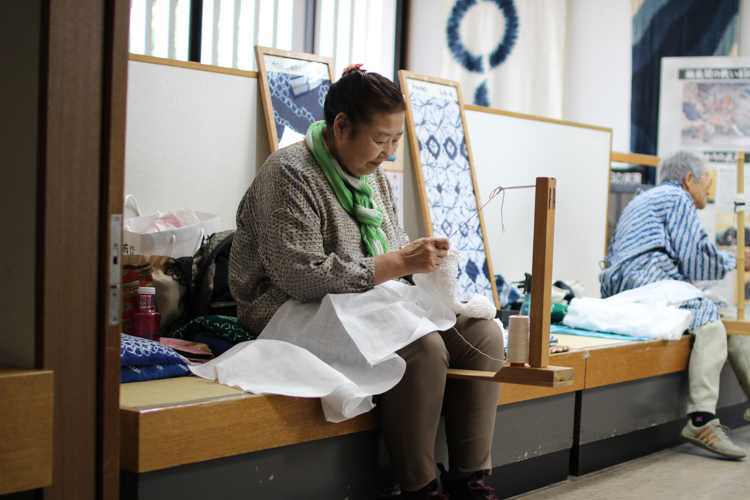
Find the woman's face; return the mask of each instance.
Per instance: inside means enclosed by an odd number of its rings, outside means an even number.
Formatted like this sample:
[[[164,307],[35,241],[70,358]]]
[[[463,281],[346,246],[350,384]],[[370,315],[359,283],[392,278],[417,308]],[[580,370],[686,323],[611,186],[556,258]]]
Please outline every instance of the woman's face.
[[[692,172],[688,172],[683,183],[683,187],[690,195],[697,209],[704,209],[708,200],[712,180],[706,171],[700,178],[695,178]]]
[[[335,142],[328,144],[339,163],[355,176],[370,175],[388,158],[396,152],[399,141],[403,135],[405,112],[398,112],[394,113],[376,113],[369,124],[360,126],[356,134],[351,135],[351,123],[346,115],[341,112],[336,118],[334,124],[334,132]]]

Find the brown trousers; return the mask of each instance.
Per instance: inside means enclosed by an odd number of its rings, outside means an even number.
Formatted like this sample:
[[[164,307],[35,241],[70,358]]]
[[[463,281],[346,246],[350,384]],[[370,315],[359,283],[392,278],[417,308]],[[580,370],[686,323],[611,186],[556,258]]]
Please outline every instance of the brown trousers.
[[[447,367],[488,371],[498,371],[503,363],[488,358],[469,346],[453,329],[443,332],[434,332],[403,348],[397,352],[406,362],[406,370],[403,379],[392,389],[380,397],[382,427],[393,470],[394,480],[404,487],[422,486],[436,478],[436,466],[434,454],[436,434],[442,409],[444,413],[450,472],[452,478],[466,477],[479,470],[491,471],[491,447],[500,387],[500,383],[446,379]],[[455,327],[470,344],[493,358],[503,359],[503,342],[501,330],[495,321],[471,319],[459,316]]]

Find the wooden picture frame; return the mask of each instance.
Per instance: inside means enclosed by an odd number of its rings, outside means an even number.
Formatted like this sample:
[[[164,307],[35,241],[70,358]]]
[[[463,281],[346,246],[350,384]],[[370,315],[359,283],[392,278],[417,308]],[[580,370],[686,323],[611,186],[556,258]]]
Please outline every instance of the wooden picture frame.
[[[316,55],[259,46],[255,46],[255,51],[262,102],[272,153],[285,146],[303,139],[310,123],[324,119],[323,107],[328,88],[334,80],[333,59]]]
[[[402,91],[406,98],[406,114],[411,148],[427,236],[437,235],[447,237],[461,228],[451,239],[451,247],[459,250],[464,258],[459,266],[460,273],[458,299],[468,301],[475,292],[493,299],[496,308],[501,309],[489,250],[485,222],[481,212],[464,226],[460,225],[475,214],[482,205],[479,193],[459,82],[418,74],[400,69],[399,76]],[[450,134],[438,140],[433,133],[423,144],[419,137],[429,134],[430,122],[425,116],[432,111],[449,113],[456,139],[462,135],[460,144]],[[447,181],[444,195],[442,182],[438,177]],[[467,195],[469,184],[474,196]],[[442,125],[435,130],[446,131]],[[456,174],[455,178],[449,180],[450,174]]]

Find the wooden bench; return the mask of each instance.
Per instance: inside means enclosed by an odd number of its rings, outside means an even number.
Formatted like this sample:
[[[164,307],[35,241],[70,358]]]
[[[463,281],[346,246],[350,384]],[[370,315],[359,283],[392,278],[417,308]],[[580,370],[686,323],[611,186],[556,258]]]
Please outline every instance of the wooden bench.
[[[318,400],[267,395],[253,395],[210,381],[193,376],[121,385],[121,468],[131,472],[147,472],[217,458],[374,429],[380,425],[377,409],[337,425],[326,421]],[[575,383],[567,387],[551,388],[506,384],[502,386],[498,406],[611,384],[685,370],[693,338],[685,337],[677,341],[623,342],[559,335],[561,344],[577,344],[570,352],[550,355],[551,364],[575,368]],[[253,433],[237,435],[237,428],[252,423]]]
[[[147,472],[197,462],[379,428],[379,415],[377,409],[355,418],[336,424],[326,421],[318,400],[268,395],[252,395],[214,382],[192,376],[153,381],[123,384],[121,388],[121,468],[131,472]],[[498,403],[500,405],[580,390],[584,388],[584,377],[577,377],[574,384],[558,388],[504,385]],[[584,352],[577,351],[552,355],[555,365],[573,367],[579,374],[585,371]],[[237,429],[252,424],[253,433],[238,433]]]

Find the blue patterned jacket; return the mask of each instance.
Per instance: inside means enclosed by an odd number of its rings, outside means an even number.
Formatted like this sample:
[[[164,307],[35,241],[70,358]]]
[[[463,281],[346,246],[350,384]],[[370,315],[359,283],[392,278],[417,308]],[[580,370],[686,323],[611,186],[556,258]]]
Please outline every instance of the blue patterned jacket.
[[[607,268],[599,274],[602,297],[607,297],[623,291],[660,281],[673,279],[682,281],[717,280],[722,278],[736,266],[736,259],[731,253],[719,250],[711,241],[699,222],[691,196],[674,181],[669,181],[635,197],[627,206],[618,221],[606,259]],[[693,314],[691,331],[709,322],[719,319],[717,304],[708,299],[693,299],[682,304],[682,308],[691,310]]]

